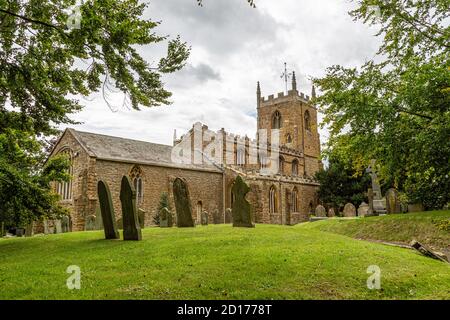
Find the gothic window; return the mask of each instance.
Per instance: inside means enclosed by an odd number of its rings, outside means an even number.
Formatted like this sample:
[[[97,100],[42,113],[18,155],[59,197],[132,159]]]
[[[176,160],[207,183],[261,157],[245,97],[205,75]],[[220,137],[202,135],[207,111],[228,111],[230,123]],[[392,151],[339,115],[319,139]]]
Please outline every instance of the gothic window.
[[[309,132],[311,131],[311,121],[310,114],[308,110],[306,110],[304,116],[305,126],[305,130]]]
[[[292,200],[291,198],[292,204],[292,211],[294,212],[298,212],[298,208],[297,197],[298,192],[296,187],[295,186],[291,194]]]
[[[286,136],[286,143],[291,143],[292,142],[292,138],[290,134],[288,133]]]
[[[272,213],[276,213],[277,211],[277,203],[276,188],[273,186],[272,185],[269,191],[269,212]]]
[[[283,157],[281,155],[279,158],[279,174],[283,175],[284,171],[284,164],[285,162]]]
[[[281,115],[279,111],[275,111],[272,117],[272,129],[280,129],[282,125],[282,119]]]
[[[56,182],[55,186],[56,190],[56,193],[60,195],[62,200],[71,200],[72,198],[72,177],[73,173],[72,154],[71,150],[67,148],[66,148],[59,152],[59,155],[67,156],[70,162],[70,166],[68,170],[68,172],[70,176],[70,180],[68,181],[60,182]]]
[[[245,164],[245,149],[241,148],[240,147],[237,151],[237,165],[242,166]]]
[[[298,174],[298,160],[296,159],[295,158],[292,162],[292,176],[297,176]]]
[[[138,166],[133,166],[133,167],[130,172],[130,177],[132,180],[136,193],[136,198],[137,204],[142,204],[143,200],[143,186],[142,173],[142,169]]]

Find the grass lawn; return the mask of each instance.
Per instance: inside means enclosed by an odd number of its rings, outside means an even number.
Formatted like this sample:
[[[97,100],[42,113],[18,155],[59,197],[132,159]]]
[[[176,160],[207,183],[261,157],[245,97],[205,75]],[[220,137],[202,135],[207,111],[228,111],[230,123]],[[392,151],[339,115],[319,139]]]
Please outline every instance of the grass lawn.
[[[304,227],[322,231],[335,233],[349,236],[353,238],[372,240],[381,240],[409,244],[412,239],[416,240],[435,249],[450,253],[450,211],[434,211],[404,214],[400,214],[354,219],[330,219],[309,224]]]
[[[102,231],[79,232],[28,238],[0,239],[0,299],[434,299],[450,299],[450,265],[423,256],[411,250],[358,240],[308,227],[319,222],[294,226],[258,225],[254,229],[234,228],[229,225],[212,225],[193,228],[147,228],[143,230],[143,242],[127,242],[119,240],[104,240]],[[81,269],[81,290],[68,290],[66,286],[66,268],[70,265],[78,265]],[[381,269],[381,290],[367,290],[366,282],[369,275],[366,271],[369,265],[378,265]]]

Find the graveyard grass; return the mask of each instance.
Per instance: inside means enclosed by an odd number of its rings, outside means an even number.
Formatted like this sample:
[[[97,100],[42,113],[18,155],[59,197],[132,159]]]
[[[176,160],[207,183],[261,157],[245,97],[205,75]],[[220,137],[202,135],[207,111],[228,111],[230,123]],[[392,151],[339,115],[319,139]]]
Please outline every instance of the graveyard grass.
[[[327,224],[334,225],[338,220],[331,219],[324,222],[306,223],[294,226],[264,225],[259,224],[254,228],[234,228],[229,225],[198,226],[194,228],[147,228],[142,231],[142,241],[103,240],[103,231],[78,232],[27,238],[0,239],[0,299],[450,299],[450,265],[421,255],[412,250],[364,241],[322,230]],[[66,268],[70,265],[78,265],[81,269],[81,290],[68,290],[66,286]],[[371,275],[365,272],[371,264],[381,267],[381,290],[369,290],[366,285],[367,278]],[[435,213],[439,217],[450,218],[450,211]],[[416,217],[430,218],[431,212]]]

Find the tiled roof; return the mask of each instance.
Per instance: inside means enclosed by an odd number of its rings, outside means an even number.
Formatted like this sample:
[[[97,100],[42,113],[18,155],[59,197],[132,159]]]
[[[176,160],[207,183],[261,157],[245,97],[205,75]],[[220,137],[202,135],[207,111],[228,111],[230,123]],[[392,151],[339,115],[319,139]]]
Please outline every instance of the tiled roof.
[[[135,163],[159,165],[182,168],[199,169],[206,169],[221,172],[218,168],[212,165],[177,164],[171,161],[172,146],[123,138],[99,134],[79,131],[72,129],[68,129],[74,136],[84,147],[88,151],[90,155],[100,159]]]

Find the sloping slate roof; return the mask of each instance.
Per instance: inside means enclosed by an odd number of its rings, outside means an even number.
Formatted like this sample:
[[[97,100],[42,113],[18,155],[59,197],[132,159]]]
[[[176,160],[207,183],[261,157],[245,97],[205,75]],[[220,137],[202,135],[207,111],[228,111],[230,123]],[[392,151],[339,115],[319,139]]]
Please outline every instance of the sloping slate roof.
[[[210,165],[179,164],[171,161],[172,146],[153,143],[93,133],[78,131],[73,129],[69,129],[78,141],[87,149],[91,156],[95,156],[99,159],[148,164],[162,165],[181,168],[204,169],[221,172],[217,167]]]

